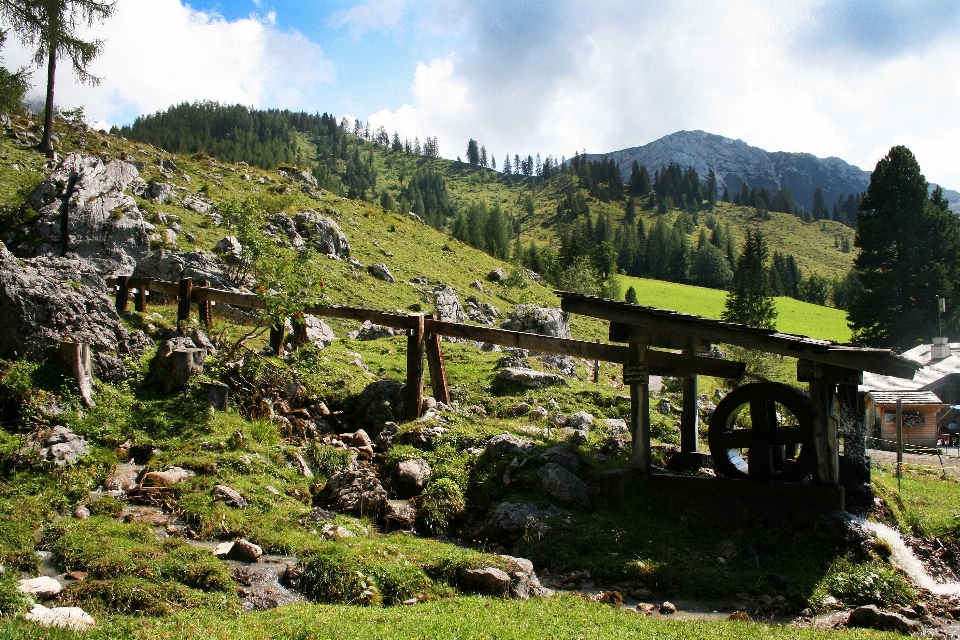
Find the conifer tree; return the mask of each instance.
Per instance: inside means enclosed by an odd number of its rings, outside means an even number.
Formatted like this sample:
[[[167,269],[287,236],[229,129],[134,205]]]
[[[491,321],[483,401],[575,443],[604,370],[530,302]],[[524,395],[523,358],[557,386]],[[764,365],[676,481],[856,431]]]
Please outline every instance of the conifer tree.
[[[760,231],[748,229],[741,254],[737,261],[737,266],[732,286],[726,298],[725,309],[721,316],[722,320],[740,323],[762,328],[774,329],[777,315],[775,304],[770,289],[770,278],[767,265],[768,251],[766,243]]]

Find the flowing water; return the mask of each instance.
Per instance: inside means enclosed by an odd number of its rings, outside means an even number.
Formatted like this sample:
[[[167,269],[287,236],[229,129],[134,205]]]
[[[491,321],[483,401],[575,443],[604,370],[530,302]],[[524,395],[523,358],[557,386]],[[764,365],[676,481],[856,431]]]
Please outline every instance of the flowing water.
[[[891,551],[891,564],[903,571],[914,584],[937,595],[960,595],[960,582],[952,582],[942,583],[938,582],[928,573],[924,564],[913,552],[903,539],[898,531],[886,525],[868,520],[860,520],[860,524],[868,531],[872,532],[879,538],[889,544]]]

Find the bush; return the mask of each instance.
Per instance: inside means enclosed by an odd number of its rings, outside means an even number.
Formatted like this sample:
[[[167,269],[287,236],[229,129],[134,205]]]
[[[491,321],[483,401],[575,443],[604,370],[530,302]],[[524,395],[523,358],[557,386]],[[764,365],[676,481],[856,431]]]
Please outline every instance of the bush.
[[[426,534],[440,535],[445,534],[451,521],[464,510],[465,504],[463,494],[459,486],[452,480],[448,478],[439,478],[430,483],[421,495],[417,509],[417,515],[418,523]]]
[[[633,304],[638,304],[638,299],[636,289],[631,285],[627,290],[625,296],[625,302]]]
[[[359,557],[348,547],[334,543],[324,545],[315,555],[306,558],[302,563],[303,573],[299,584],[303,593],[319,602],[376,605],[382,603],[382,597],[372,578],[364,573]]]
[[[12,572],[8,573],[0,577],[0,615],[5,616],[12,616],[25,611],[31,606],[33,601],[31,597],[18,591],[18,581],[16,577]]]
[[[308,456],[313,465],[315,470],[326,477],[330,476],[346,467],[350,460],[351,456],[350,451],[317,443],[313,443],[308,452]]]
[[[857,564],[841,559],[835,563],[815,590],[811,602],[822,605],[824,598],[831,595],[848,607],[872,604],[882,607],[894,605],[907,605],[915,600],[916,594],[910,583],[893,569],[873,562]]]

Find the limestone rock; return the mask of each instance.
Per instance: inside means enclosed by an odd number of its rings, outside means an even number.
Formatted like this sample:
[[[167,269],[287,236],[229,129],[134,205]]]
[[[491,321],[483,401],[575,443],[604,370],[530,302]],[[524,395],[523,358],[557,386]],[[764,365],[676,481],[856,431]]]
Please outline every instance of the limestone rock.
[[[244,539],[240,539],[234,542],[226,557],[228,559],[251,563],[257,563],[263,554],[261,547]]]
[[[122,361],[113,354],[140,356],[152,342],[143,332],[128,333],[121,323],[104,281],[87,262],[76,259],[43,257],[25,260],[18,259],[0,242],[0,357],[25,356],[36,361],[43,359],[48,348],[66,340],[90,345],[93,352],[92,361],[95,374],[113,379],[126,377],[126,371]]]
[[[214,486],[212,493],[214,499],[221,501],[230,506],[240,509],[248,507],[248,501],[238,492],[234,489],[225,485],[218,484]]]
[[[578,431],[585,431],[589,432],[593,427],[594,421],[594,417],[589,413],[585,411],[580,411],[568,417],[565,426]]]
[[[394,283],[395,279],[386,264],[382,263],[376,263],[368,266],[368,271],[376,278],[390,283]]]
[[[487,276],[487,280],[494,282],[501,282],[507,278],[507,274],[503,268],[496,268],[490,272]]]
[[[202,340],[186,336],[178,332],[173,332],[164,339],[151,363],[151,369],[164,392],[169,393],[183,388],[190,378],[203,372],[203,365],[209,350],[198,345]]]
[[[408,530],[413,528],[416,520],[416,510],[411,501],[405,500],[388,500],[385,505],[384,514],[384,520],[389,530]]]
[[[909,619],[900,614],[882,611],[878,609],[876,605],[868,605],[856,608],[850,614],[847,623],[849,627],[878,629],[879,630],[895,631],[904,634],[910,634],[921,629],[921,623]]]
[[[243,258],[243,247],[239,240],[233,235],[222,237],[213,248],[213,252],[221,257],[226,262],[234,264],[239,264]]]
[[[542,586],[534,570],[533,563],[528,559],[504,555],[500,556],[508,562],[507,572],[512,578],[510,589],[510,595],[520,599],[525,599],[550,595],[551,591]]]
[[[558,464],[573,473],[575,473],[579,470],[580,464],[578,457],[573,453],[568,450],[562,445],[558,445],[545,450],[539,457],[548,462],[554,463]]]
[[[348,241],[338,225],[330,218],[323,216],[315,210],[307,210],[296,213],[294,220],[298,233],[310,242],[321,253],[343,259],[348,257],[351,251]]]
[[[362,468],[355,469],[346,469],[332,475],[322,493],[321,497],[326,504],[343,513],[351,513],[358,516],[377,516],[381,512],[388,497],[387,493],[380,483],[375,473],[370,468]]]
[[[389,327],[385,327],[380,325],[374,324],[368,320],[361,325],[359,330],[347,334],[348,339],[365,340],[375,340],[385,337],[389,337],[397,334],[397,331]]]
[[[566,518],[571,514],[552,505],[545,509],[540,509],[532,503],[516,503],[504,502],[497,507],[488,525],[496,537],[511,539],[528,533],[544,535],[552,532],[553,528],[549,523],[550,520]]]
[[[42,626],[65,628],[80,631],[92,628],[96,624],[94,618],[78,607],[56,607],[51,609],[39,604],[35,604],[30,611],[23,617],[27,620],[36,622]]]
[[[438,319],[445,322],[450,322],[463,323],[466,319],[462,305],[455,289],[448,285],[439,285],[433,289],[434,300]]]
[[[18,586],[18,592],[30,595],[42,600],[48,600],[57,596],[62,591],[62,586],[56,579],[46,576],[42,576],[34,578],[20,580]]]
[[[400,498],[411,498],[418,495],[422,492],[425,483],[432,473],[430,465],[422,457],[399,462],[393,471],[391,487],[395,495]]]
[[[232,291],[238,291],[238,283],[233,282],[221,265],[216,262],[214,254],[205,252],[175,252],[165,248],[142,259],[137,263],[133,276],[177,282],[184,278],[192,278],[195,284],[202,280],[209,280],[212,287]]]
[[[498,370],[497,375],[498,379],[510,381],[526,388],[539,388],[544,386],[557,385],[565,385],[567,383],[564,377],[559,375],[526,368],[518,368],[509,367]]]
[[[505,455],[528,454],[533,450],[533,442],[520,438],[510,433],[504,433],[492,437],[487,441],[486,450],[491,459],[494,461],[498,460]]]
[[[530,304],[521,304],[516,307],[514,311],[509,314],[507,319],[501,326],[505,330],[525,332],[561,338],[571,338],[569,323],[569,315],[561,310],[554,308],[543,308]]]
[[[353,533],[344,527],[331,523],[327,523],[323,525],[320,533],[321,537],[331,540],[340,540],[353,537]]]
[[[121,464],[108,476],[104,482],[104,489],[108,491],[116,491],[126,493],[133,492],[137,487],[137,478],[141,469],[137,465],[129,464]]]
[[[585,483],[567,469],[554,462],[545,464],[538,472],[541,490],[553,499],[562,504],[571,505],[586,506],[590,504],[589,489]]]
[[[156,182],[155,181],[150,183],[143,196],[152,200],[158,204],[164,204],[174,196],[174,186],[168,183]]]
[[[461,572],[461,580],[464,587],[469,590],[498,595],[506,595],[512,583],[510,576],[502,570],[494,567],[486,567],[478,569],[466,569]]]
[[[29,436],[24,445],[18,452],[20,459],[30,464],[52,464],[59,467],[74,463],[80,458],[86,455],[91,449],[84,438],[74,433],[67,427],[57,425],[48,431]]]
[[[379,380],[367,386],[358,397],[357,405],[362,413],[362,417],[367,424],[376,424],[385,416],[389,419],[403,415],[403,390],[405,386],[402,382],[390,380]]]
[[[41,214],[27,240],[38,239],[37,245],[21,245],[21,250],[30,255],[60,256],[70,252],[93,264],[101,275],[130,274],[136,263],[149,252],[148,227],[129,190],[142,191],[145,186],[134,165],[118,160],[111,160],[105,164],[100,158],[72,153],[67,155],[27,198],[27,204]]]
[[[329,345],[336,339],[336,335],[329,325],[319,318],[310,314],[303,315],[303,334],[306,339],[305,344],[309,344],[321,348]],[[287,337],[287,341],[296,344],[296,331]],[[292,323],[288,320],[286,326],[289,330],[293,330]]]
[[[192,471],[179,467],[174,466],[162,471],[155,471],[146,473],[141,480],[140,485],[140,489],[163,488],[167,488],[186,481],[194,475]]]

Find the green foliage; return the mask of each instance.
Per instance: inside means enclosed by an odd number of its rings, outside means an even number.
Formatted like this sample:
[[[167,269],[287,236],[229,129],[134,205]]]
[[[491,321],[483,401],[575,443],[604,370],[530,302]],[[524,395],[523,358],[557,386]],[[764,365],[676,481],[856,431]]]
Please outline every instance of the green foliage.
[[[22,613],[28,610],[33,602],[31,597],[18,591],[19,582],[17,576],[11,571],[7,571],[2,575],[0,575],[0,616],[9,617]]]
[[[88,508],[91,514],[96,516],[100,515],[118,517],[123,513],[124,503],[116,498],[109,496],[105,496],[89,502]]]
[[[700,286],[718,289],[727,289],[733,281],[734,275],[726,256],[720,249],[712,244],[708,243],[701,248],[695,251],[690,270],[690,279],[692,283]]]
[[[304,594],[321,602],[373,605],[382,604],[382,596],[371,578],[362,571],[361,558],[347,545],[325,544],[313,555],[302,561],[303,574],[300,580],[300,587]]]
[[[860,563],[856,564],[841,558],[831,566],[830,570],[817,587],[811,599],[812,603],[822,605],[823,599],[829,595],[833,596],[843,604],[850,607],[873,604],[883,607],[898,605],[907,605],[915,601],[916,592],[907,580],[893,569],[874,562]]]
[[[310,446],[307,453],[313,469],[324,476],[328,477],[345,468],[348,464],[351,458],[350,451],[322,444],[314,441]]]
[[[601,291],[601,278],[599,273],[588,258],[581,257],[563,271],[560,276],[557,286],[562,290],[591,295],[599,295]]]
[[[895,346],[907,349],[937,334],[937,296],[952,300],[956,285],[960,280],[960,219],[949,210],[939,187],[929,199],[927,193],[928,184],[915,157],[906,147],[896,146],[877,164],[860,205],[865,212],[858,216],[855,244],[861,251],[855,260],[856,275],[864,287],[850,307],[849,316],[856,339],[873,346]],[[960,307],[954,304],[944,323],[951,331],[960,326]]]
[[[625,296],[625,302],[633,304],[638,304],[638,300],[636,290],[634,286],[630,285],[627,290]]]
[[[452,480],[448,478],[438,478],[430,483],[419,498],[417,513],[418,523],[427,534],[440,535],[445,534],[451,521],[465,509],[464,496],[459,486]]]
[[[0,66],[0,113],[12,111],[17,108],[23,100],[26,93],[30,88],[29,77],[28,71],[24,68],[13,73],[4,67]],[[0,50],[3,46],[6,38],[6,31],[0,31]]]
[[[744,243],[742,252],[737,262],[737,268],[733,285],[726,299],[725,310],[721,316],[723,320],[741,323],[763,328],[775,328],[777,312],[770,287],[770,281],[767,263],[767,246],[760,231],[748,231]]]
[[[67,606],[78,606],[95,614],[109,613],[126,615],[159,617],[168,615],[180,609],[206,607],[213,609],[230,607],[235,608],[236,604],[235,599],[224,594],[205,594],[176,583],[159,583],[134,576],[122,576],[113,580],[105,581],[85,580],[71,585],[61,593],[58,600]]]

